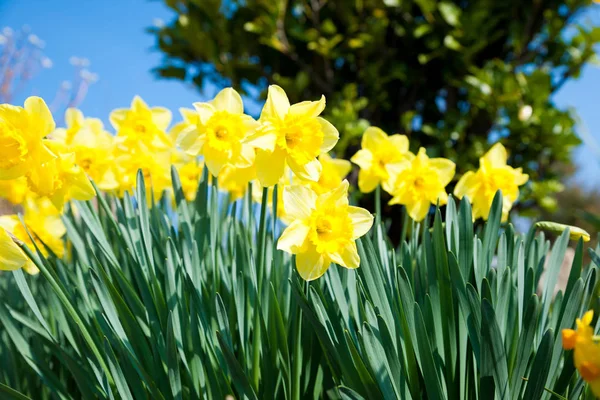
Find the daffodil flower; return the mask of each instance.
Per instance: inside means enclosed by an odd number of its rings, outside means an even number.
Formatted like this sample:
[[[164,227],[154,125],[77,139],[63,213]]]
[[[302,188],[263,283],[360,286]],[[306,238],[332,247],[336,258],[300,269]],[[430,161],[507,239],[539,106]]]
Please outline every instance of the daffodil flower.
[[[392,197],[389,204],[401,204],[405,206],[408,213],[413,220],[420,221],[424,219],[428,212],[431,205],[443,205],[447,203],[448,197],[445,188],[453,178],[455,171],[455,164],[450,160],[443,158],[429,158],[424,148],[420,148],[418,154],[410,161],[405,161],[390,166],[391,177],[390,186]]]
[[[309,187],[297,185],[285,188],[283,192],[283,200],[286,211],[292,222],[283,232],[278,242],[278,249],[296,255],[296,267],[301,277],[308,281],[316,279],[324,274],[332,262],[346,268],[354,269],[359,267],[360,261],[355,241],[369,231],[373,223],[373,216],[365,209],[348,205],[348,181],[344,180],[337,188],[324,194],[318,195]]]
[[[382,187],[386,192],[391,193],[391,178],[393,174],[390,172],[394,165],[403,161],[409,161],[414,158],[414,154],[410,153],[408,138],[404,135],[397,134],[389,136],[382,130],[376,127],[369,127],[364,133],[362,137],[361,148],[350,160],[360,167],[358,182],[359,190],[364,193],[372,192],[378,185],[382,185]]]
[[[172,118],[172,114],[168,109],[161,107],[156,107],[150,108],[139,96],[135,96],[129,109],[117,109],[112,111],[109,118],[111,123],[116,131],[115,142],[127,148],[140,147],[146,151],[162,150],[170,148],[173,144],[171,138],[166,132]]]
[[[319,101],[306,101],[291,105],[288,98],[283,89],[275,85],[270,85],[268,91],[268,96],[259,120],[260,126],[247,142],[258,149],[256,155],[257,176],[262,186],[267,187],[275,185],[283,175],[286,165],[301,179],[318,182],[322,167],[317,158],[320,154],[329,152],[336,144],[339,138],[339,133],[333,125],[319,116],[325,108],[325,99],[324,95]]]
[[[6,230],[0,226],[0,270],[11,271],[23,268],[32,264],[31,260],[26,255]]]
[[[66,152],[71,152],[75,154],[75,162],[84,172],[104,190],[111,190],[115,189],[117,184],[114,175],[114,159],[113,155],[114,139],[112,135],[104,130],[104,126],[101,120],[94,118],[84,118],[83,114],[78,109],[70,108],[65,112],[66,128],[58,128],[52,134],[52,139],[62,144]]]
[[[24,108],[5,104],[0,104],[0,180],[10,180],[25,176],[43,164],[53,159],[55,155],[47,148],[43,139],[55,129],[55,122],[45,102],[40,97],[30,97],[25,100]]]
[[[505,221],[512,206],[519,196],[519,187],[528,181],[528,174],[523,174],[521,168],[513,168],[507,165],[508,154],[506,150],[502,144],[497,143],[479,160],[480,166],[476,172],[469,171],[462,176],[455,188],[454,193],[459,199],[466,195],[472,203],[473,207],[473,218],[475,219],[480,217],[484,219],[488,218],[492,202],[495,195],[498,190],[502,190],[503,200],[502,220]]]
[[[71,199],[84,201],[92,199],[95,195],[95,191],[88,178],[84,170],[76,164],[76,157],[74,153],[68,151],[61,143],[54,141],[49,141],[48,145],[53,152],[57,157],[46,163],[37,169],[31,172],[28,178],[29,187],[36,193],[41,196],[47,196],[52,202],[58,210],[62,210],[64,203]]]
[[[231,202],[243,197],[248,188],[248,184],[256,178],[256,170],[254,165],[243,168],[238,168],[229,164],[222,169],[218,177],[218,184],[219,190],[225,191],[229,193]]]
[[[258,124],[253,118],[243,113],[243,104],[241,96],[232,88],[225,88],[211,102],[199,103],[193,103],[198,115],[198,125],[179,134],[178,143],[182,149],[192,155],[203,155],[206,166],[213,176],[218,176],[222,168],[227,164],[231,164],[241,168],[253,165],[255,153],[252,147],[242,142],[255,130]]]
[[[581,319],[576,319],[577,330],[569,329],[563,329],[562,334],[562,338],[563,348],[567,350],[574,350],[574,362],[575,366],[584,380],[589,384],[595,396],[600,396],[600,344],[594,333],[593,329],[590,325],[593,319],[593,310],[588,310]]]
[[[60,215],[56,209],[47,198],[28,198],[24,205],[24,218],[25,226],[21,221],[17,215],[8,215],[0,216],[0,254],[2,254],[2,243],[5,238],[6,231],[11,233],[17,239],[24,243],[34,252],[36,245],[44,257],[48,257],[48,252],[46,246],[58,257],[61,258],[65,255],[65,246],[62,238],[66,233],[66,229],[61,220]],[[38,273],[39,271],[32,261],[26,257],[20,248],[15,249],[12,245],[8,244],[8,250],[12,251],[11,255],[13,262],[7,265],[12,268],[22,263],[21,267],[28,273],[34,275]],[[27,231],[28,229],[34,239],[33,241]],[[0,266],[3,265],[2,260],[2,256],[0,256]],[[22,256],[18,253],[21,252]]]
[[[200,122],[198,113],[194,109],[186,108],[181,107],[179,111],[183,119],[182,121],[174,125],[171,129],[169,133],[173,143],[177,143],[181,135],[190,131],[191,130],[195,130]],[[199,151],[198,145],[196,147]]]

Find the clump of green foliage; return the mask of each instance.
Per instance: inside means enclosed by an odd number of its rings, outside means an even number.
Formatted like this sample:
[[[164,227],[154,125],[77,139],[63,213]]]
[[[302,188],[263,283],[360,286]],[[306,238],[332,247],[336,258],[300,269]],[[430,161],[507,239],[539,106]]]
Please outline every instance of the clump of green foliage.
[[[583,242],[579,240],[565,292],[553,293],[569,238],[566,230],[551,247],[542,233],[517,234],[511,225],[501,225],[501,195],[496,196],[488,222],[474,229],[469,202],[449,200],[443,224],[439,209],[432,221],[412,225],[409,239],[393,249],[380,224],[357,243],[362,267],[353,271],[333,266],[321,279],[308,283],[301,280],[294,269],[294,259],[274,248],[282,228],[267,210],[266,195],[260,207],[249,196],[232,204],[218,194],[216,178],[210,185],[205,173],[194,202],[186,202],[177,174],[173,169],[175,206],[166,198],[148,208],[143,176],[140,171],[135,197],[116,198],[99,192],[97,202],[76,202],[64,218],[72,253],[67,261],[35,254],[23,246],[42,273],[36,277],[25,277],[21,270],[1,277],[0,327],[0,394],[6,399],[143,399],[222,399],[231,394],[237,398],[430,399],[550,398],[552,392],[575,400],[585,394],[585,385],[574,369],[571,353],[562,352],[560,332],[590,307],[599,310],[598,295],[600,257],[591,250],[592,264],[583,268]],[[546,270],[542,291],[537,291],[545,264]]]

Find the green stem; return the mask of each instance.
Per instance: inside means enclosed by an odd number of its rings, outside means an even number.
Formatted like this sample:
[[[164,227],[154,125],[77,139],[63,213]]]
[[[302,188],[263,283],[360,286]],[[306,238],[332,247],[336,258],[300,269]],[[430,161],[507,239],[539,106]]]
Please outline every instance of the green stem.
[[[260,376],[260,372],[259,368],[260,362],[260,347],[261,337],[260,320],[261,304],[262,282],[264,274],[264,267],[266,240],[266,215],[268,200],[268,188],[264,187],[262,196],[258,238],[258,258],[256,266],[257,270],[257,290],[255,304],[255,310],[253,322],[253,328],[254,332],[252,345],[253,351],[253,360],[252,367],[253,381],[256,391],[258,391]]]
[[[402,227],[401,238],[400,243],[401,243],[405,240],[407,235],[409,222],[409,218],[408,213],[405,206],[402,206],[402,211],[401,209],[402,217]]]
[[[375,226],[378,227],[381,221],[381,187],[382,186],[378,185],[375,190],[375,209],[376,215],[375,222]]]
[[[298,305],[296,317],[296,333],[293,357],[292,373],[293,378],[292,389],[292,400],[301,400],[301,385],[302,351],[302,310]],[[305,287],[305,293],[308,303],[309,295],[309,282],[306,282]]]

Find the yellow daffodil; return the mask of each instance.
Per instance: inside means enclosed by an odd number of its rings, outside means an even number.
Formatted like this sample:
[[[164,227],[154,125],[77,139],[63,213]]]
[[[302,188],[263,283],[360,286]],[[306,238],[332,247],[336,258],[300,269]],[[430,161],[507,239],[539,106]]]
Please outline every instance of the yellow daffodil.
[[[61,220],[60,216],[52,204],[46,199],[41,198],[36,199],[28,199],[25,204],[24,209],[24,217],[25,227],[17,215],[10,215],[0,216],[0,231],[6,230],[19,240],[26,244],[33,251],[35,251],[34,242],[44,257],[48,257],[48,252],[45,246],[51,250],[57,257],[62,258],[65,253],[65,247],[62,237],[66,234],[66,229]],[[32,261],[31,262],[28,258],[22,266],[28,274],[37,274],[39,271]],[[0,232],[0,250],[2,245],[2,232]],[[35,240],[32,241],[27,231],[27,228]],[[2,265],[2,260],[0,255],[0,265]],[[22,262],[22,258],[19,258],[19,262]]]
[[[330,191],[338,187],[344,179],[349,173],[352,167],[350,162],[346,160],[333,158],[326,154],[321,154],[318,159],[321,165],[321,173],[318,181],[303,181],[307,184],[318,194],[322,194]]]
[[[427,214],[431,204],[446,205],[448,197],[445,188],[452,179],[455,172],[455,165],[452,161],[442,158],[429,159],[424,148],[420,148],[418,154],[410,161],[405,161],[393,165],[390,169],[392,177],[390,184],[392,198],[388,204],[401,204],[405,206],[408,213],[413,220],[420,221],[424,219]]]
[[[50,150],[45,146],[43,138],[54,130],[55,124],[50,111],[44,101],[38,97],[30,97],[25,100],[24,107],[18,107],[7,104],[0,104],[0,180],[12,180],[29,174],[39,166],[51,160],[54,156]]]
[[[353,269],[359,267],[360,261],[355,240],[364,235],[369,231],[373,223],[373,217],[367,210],[357,207],[350,206],[348,202],[348,181],[344,180],[336,189],[318,196],[311,188],[304,186],[292,186],[284,189],[283,196],[285,208],[292,221],[282,234],[278,242],[278,248],[289,253],[296,255],[296,268],[303,279],[310,281],[318,278],[324,274],[332,262],[344,267]]]
[[[30,191],[28,187],[27,180],[24,176],[16,179],[10,180],[0,180],[0,198],[4,198],[14,205],[18,205],[22,203]]]
[[[183,192],[187,201],[193,201],[196,196],[200,179],[201,179],[204,166],[196,157],[192,157],[180,151],[174,151],[172,155],[172,163],[177,169]]]
[[[583,318],[576,320],[577,330],[565,329],[562,332],[562,336],[563,348],[567,350],[574,350],[574,363],[581,376],[590,386],[595,396],[600,396],[600,344],[598,339],[594,334],[593,328],[590,325],[593,318],[593,310],[589,310],[584,314]]]
[[[172,115],[168,109],[161,107],[156,107],[150,108],[139,96],[135,96],[129,109],[117,109],[110,113],[110,121],[116,131],[115,142],[129,148],[141,146],[144,151],[170,148],[172,144],[171,138],[166,132],[171,121]]]
[[[74,153],[76,164],[84,170],[87,175],[105,190],[112,190],[116,187],[117,183],[114,177],[114,172],[112,169],[114,165],[113,152],[113,136],[105,130],[101,120],[94,118],[84,118],[83,114],[78,110],[73,108],[68,108],[65,114],[65,119],[67,123],[67,128],[59,128],[52,134],[52,138],[65,146],[68,152]]]
[[[268,96],[259,120],[260,125],[255,134],[249,138],[248,143],[257,148],[256,160],[257,176],[262,186],[268,187],[276,184],[283,175],[286,165],[301,179],[313,181],[318,181],[321,171],[321,165],[317,159],[320,154],[329,152],[335,145],[339,138],[339,133],[333,125],[319,116],[325,108],[325,99],[324,95],[319,101],[306,101],[291,105],[283,89],[275,85],[270,85],[268,91]]]
[[[389,136],[382,130],[376,127],[369,127],[364,133],[362,137],[361,149],[350,160],[360,167],[358,182],[360,191],[364,193],[368,193],[372,191],[380,184],[386,192],[391,193],[390,180],[391,176],[390,169],[395,164],[406,160],[411,161],[415,156],[409,151],[409,142],[407,136],[397,134]]]
[[[62,210],[65,201],[72,199],[77,200],[90,200],[95,196],[95,192],[84,170],[76,164],[76,157],[74,153],[68,151],[66,147],[57,141],[49,141],[47,145],[57,156],[30,174],[28,183],[31,189],[40,196],[47,196],[52,202],[58,210]]]
[[[123,197],[127,191],[132,196],[136,187],[138,171],[141,169],[144,177],[144,181],[146,188],[148,205],[152,205],[152,194],[155,201],[159,201],[165,190],[171,190],[171,170],[170,170],[172,159],[170,154],[166,152],[154,153],[133,150],[128,152],[118,152],[115,158],[117,169],[115,173],[115,178],[118,184],[115,192],[118,197]]]
[[[242,168],[237,168],[231,165],[226,165],[221,171],[218,177],[218,186],[220,190],[224,190],[230,194],[230,200],[233,201],[242,198],[247,191],[249,182],[250,182],[256,178],[256,170],[254,166]]]
[[[472,203],[473,207],[473,219],[480,218],[487,219],[495,195],[498,190],[502,190],[503,200],[502,220],[505,221],[512,206],[519,196],[519,187],[528,181],[528,174],[523,174],[521,168],[513,168],[507,165],[508,154],[506,150],[502,144],[497,143],[479,160],[480,166],[476,172],[469,171],[462,176],[455,188],[454,193],[459,199],[466,195]]]
[[[192,155],[201,154],[208,169],[213,176],[218,176],[222,168],[227,164],[231,164],[241,168],[248,167],[254,163],[254,150],[248,145],[242,142],[257,128],[257,122],[251,117],[243,113],[243,104],[241,96],[232,88],[227,88],[220,91],[211,102],[193,103],[198,115],[198,122],[195,129],[187,129],[179,135],[178,142],[182,149]]]

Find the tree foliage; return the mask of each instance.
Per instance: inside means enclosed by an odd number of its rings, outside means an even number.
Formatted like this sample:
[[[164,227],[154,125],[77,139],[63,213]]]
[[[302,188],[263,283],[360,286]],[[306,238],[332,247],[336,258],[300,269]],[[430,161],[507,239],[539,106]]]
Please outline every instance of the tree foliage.
[[[511,162],[523,167],[538,184],[526,196],[530,207],[544,206],[559,188],[556,165],[569,163],[572,150],[578,143],[573,112],[557,108],[552,97],[567,80],[578,75],[585,64],[595,60],[593,47],[600,39],[600,28],[587,28],[581,18],[592,0],[477,1],[449,0],[164,0],[177,16],[166,25],[151,29],[165,58],[156,71],[160,76],[191,81],[201,89],[229,84],[252,93],[272,82],[282,86],[293,102],[326,94],[328,102],[327,116],[340,130],[342,138],[336,150],[340,156],[350,156],[368,124],[378,126],[390,133],[400,132],[409,135],[413,146],[426,146],[431,154],[452,158],[460,167],[460,174],[475,166],[491,142],[501,140],[511,151]]]

